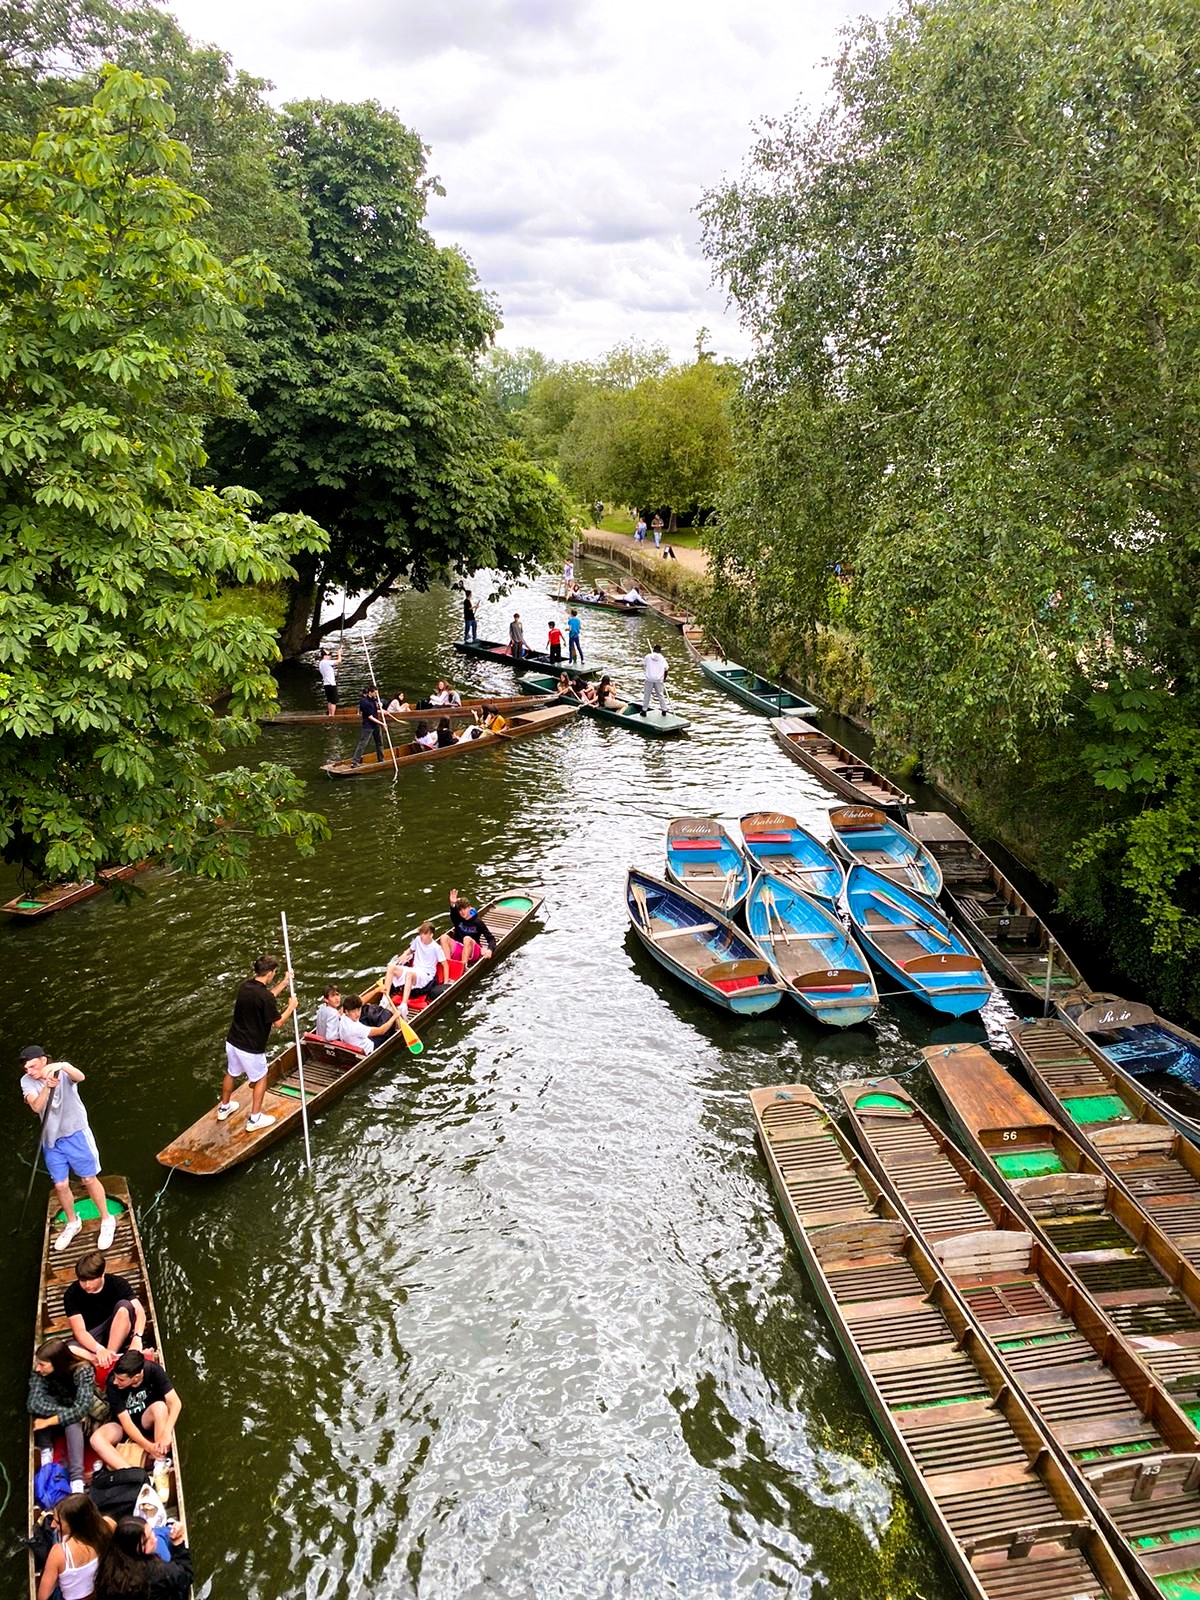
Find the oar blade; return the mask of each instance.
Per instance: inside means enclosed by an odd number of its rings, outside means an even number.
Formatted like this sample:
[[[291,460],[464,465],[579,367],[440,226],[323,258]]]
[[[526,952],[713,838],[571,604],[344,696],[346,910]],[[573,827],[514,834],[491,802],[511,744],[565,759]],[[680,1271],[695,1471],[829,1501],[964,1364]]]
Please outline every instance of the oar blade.
[[[405,1019],[397,1018],[401,1033],[407,1047],[412,1054],[416,1055],[423,1052],[423,1043],[415,1032]]]

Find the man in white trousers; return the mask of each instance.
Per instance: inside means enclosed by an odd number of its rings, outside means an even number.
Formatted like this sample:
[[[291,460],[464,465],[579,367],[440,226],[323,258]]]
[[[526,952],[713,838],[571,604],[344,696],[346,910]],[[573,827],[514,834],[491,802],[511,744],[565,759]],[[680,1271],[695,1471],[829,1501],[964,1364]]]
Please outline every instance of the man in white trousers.
[[[642,702],[640,713],[643,717],[647,714],[652,696],[662,715],[668,715],[671,709],[665,693],[665,679],[667,674],[668,664],[655,642],[644,659],[644,682]]]

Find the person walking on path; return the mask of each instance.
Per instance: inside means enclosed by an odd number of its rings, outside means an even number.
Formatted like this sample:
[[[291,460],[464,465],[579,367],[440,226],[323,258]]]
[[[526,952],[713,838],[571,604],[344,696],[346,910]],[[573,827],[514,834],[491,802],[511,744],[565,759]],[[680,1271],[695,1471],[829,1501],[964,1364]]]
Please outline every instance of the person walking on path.
[[[662,715],[670,715],[671,709],[665,691],[665,679],[669,667],[656,642],[651,644],[651,651],[644,659],[644,681],[642,701],[640,713],[643,717],[647,714],[652,696]]]
[[[100,1222],[98,1244],[102,1251],[112,1246],[117,1220],[108,1214],[106,1194],[98,1178],[102,1166],[78,1088],[86,1074],[65,1061],[49,1062],[45,1048],[37,1044],[24,1047],[18,1057],[24,1068],[20,1082],[21,1091],[33,1114],[41,1119],[41,1152],[65,1215],[65,1225],[54,1241],[55,1251],[65,1250],[84,1225],[76,1210],[70,1179],[72,1173],[79,1179],[95,1205]]]
[[[383,760],[383,744],[380,730],[384,725],[381,712],[379,690],[373,685],[368,685],[364,689],[359,702],[359,711],[362,725],[351,763],[355,767],[361,766],[367,744],[373,740],[377,762]]]
[[[656,549],[661,548],[661,543],[664,526],[661,516],[656,513],[651,523]]]
[[[523,626],[519,613],[515,613],[509,627],[509,646],[511,655],[515,659],[523,659],[526,653],[526,647]]]
[[[327,648],[319,651],[317,666],[322,683],[326,702],[327,716],[332,717],[336,715],[338,700],[337,673],[341,664],[343,652],[340,647],[335,657]]]
[[[646,537],[647,527],[644,517],[639,515],[636,523],[633,537],[635,541],[640,543],[644,542]]]
[[[467,591],[464,596],[463,605],[463,643],[471,643],[477,639],[477,620],[471,592]]]
[[[568,658],[571,663],[577,662],[582,665],[585,661],[581,640],[581,620],[576,609],[571,609],[567,624],[568,646]]]
[[[291,982],[291,973],[274,983],[279,963],[275,955],[262,955],[255,961],[252,975],[243,982],[237,991],[226,1046],[227,1067],[217,1110],[217,1120],[223,1122],[239,1108],[240,1102],[232,1097],[236,1078],[245,1075],[251,1091],[251,1112],[246,1121],[246,1128],[252,1130],[273,1124],[276,1117],[262,1113],[267,1073],[266,1048],[272,1029],[282,1027],[289,1021],[297,1003],[293,994],[281,1014],[276,999]]]

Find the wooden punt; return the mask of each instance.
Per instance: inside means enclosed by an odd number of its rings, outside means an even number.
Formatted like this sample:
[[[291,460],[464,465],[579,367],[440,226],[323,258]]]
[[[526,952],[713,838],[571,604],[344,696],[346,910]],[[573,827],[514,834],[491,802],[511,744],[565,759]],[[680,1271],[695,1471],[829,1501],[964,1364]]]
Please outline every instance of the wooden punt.
[[[1159,1597],[1158,1579],[1187,1580],[1200,1553],[1200,1465],[1177,1495],[1168,1520],[1148,1542],[1143,1531],[1131,1535],[1119,1512],[1136,1513],[1136,1505],[1102,1492],[1110,1467],[1132,1457],[1199,1461],[1200,1431],[1054,1250],[1048,1249],[892,1078],[843,1086],[842,1095],[869,1165],[904,1218],[932,1248],[947,1277],[1055,1443],[1115,1549],[1124,1544],[1135,1585],[1147,1596]]]
[[[902,811],[913,804],[911,797],[889,779],[810,723],[796,716],[772,717],[771,726],[777,741],[790,756],[834,791],[852,802],[874,806],[887,810]]]
[[[72,1181],[72,1190],[84,1228],[62,1252],[54,1251],[52,1241],[65,1217],[53,1192],[48,1201],[43,1240],[39,1290],[33,1342],[34,1351],[45,1340],[71,1337],[63,1306],[64,1290],[75,1281],[75,1265],[82,1256],[96,1249],[99,1223],[95,1207],[79,1183]],[[144,1348],[155,1351],[170,1374],[170,1366],[163,1357],[163,1326],[158,1318],[127,1179],[104,1173],[102,1180],[109,1202],[109,1212],[118,1218],[113,1245],[104,1253],[108,1271],[127,1279],[147,1312]],[[169,1515],[187,1526],[181,1478],[179,1441],[177,1437],[172,1459],[167,1505]],[[29,1427],[29,1452],[28,1525],[32,1533],[37,1510],[33,1487],[40,1462],[40,1450],[31,1421]],[[131,1466],[149,1466],[142,1453],[129,1441],[119,1448]],[[31,1552],[28,1563],[30,1600],[36,1600],[37,1581]],[[61,1433],[55,1451],[66,1463]]]
[[[223,1123],[216,1120],[216,1104],[156,1155],[159,1162],[197,1176],[217,1176],[261,1153],[301,1126],[300,1086],[294,1041],[269,1063],[264,1110],[276,1119],[273,1125],[253,1132],[245,1127],[250,1097],[242,1093],[240,1110]],[[410,1000],[410,1023],[421,1033],[500,960],[507,956],[537,916],[544,901],[540,894],[516,890],[498,896],[482,908],[481,915],[498,942],[493,958],[478,958],[467,968],[456,962],[445,987],[431,1000]],[[385,1061],[404,1052],[403,1038],[397,1030],[382,1037],[369,1055],[343,1043],[331,1044],[310,1033],[302,1039],[306,1106],[311,1118]],[[378,1002],[382,987],[377,982],[362,993],[363,1003]],[[449,916],[434,921],[438,937],[449,928]],[[399,946],[403,949],[416,933],[405,934]]]
[[[468,643],[455,641],[453,647],[456,652],[482,659],[492,660],[511,667],[519,674],[528,671],[541,671],[552,669],[555,674],[565,672],[568,676],[582,680],[589,680],[595,676],[598,669],[581,666],[564,660],[552,661],[548,653],[528,649],[524,656],[515,658],[508,646],[498,641],[479,640]]]
[[[681,629],[688,625],[688,617],[655,600],[644,600],[640,602],[630,602],[619,596],[612,596],[597,588],[590,597],[579,594],[564,594],[560,591],[553,596],[555,603],[566,608],[575,607],[604,610],[637,618],[651,615],[665,624]]]
[[[446,746],[424,749],[414,742],[384,747],[383,759],[379,760],[373,752],[358,765],[347,759],[323,764],[321,769],[329,778],[356,778],[394,771],[404,767],[478,752],[487,748],[500,747],[519,739],[547,731],[573,718],[579,710],[579,705],[546,704],[542,700],[535,710],[519,714],[509,719],[507,728],[498,733],[483,732],[480,737]]]
[[[754,879],[745,902],[745,921],[753,940],[781,978],[791,996],[815,1021],[837,1027],[856,1026],[866,1021],[878,1006],[878,992],[866,958],[842,925],[830,904],[807,895],[793,884],[766,871]]]
[[[39,918],[80,903],[104,892],[114,883],[131,881],[140,873],[149,869],[153,863],[146,861],[135,864],[101,869],[95,879],[51,885],[36,890],[26,895],[19,895],[0,906],[0,910],[11,916],[23,918]]]
[[[909,830],[939,862],[944,877],[944,896],[960,926],[997,972],[1018,987],[1044,1000],[1048,979],[1052,997],[1083,984],[1077,968],[1029,903],[969,836],[946,814],[939,812],[910,812],[905,822]]]
[[[447,717],[453,722],[471,719],[485,707],[493,708],[505,716],[536,708],[542,702],[539,693],[464,699],[459,705],[416,709],[400,712],[383,712],[391,723],[404,724]],[[262,726],[281,726],[358,724],[360,714],[355,704],[338,708],[332,718],[321,712],[280,712],[262,720]]]
[[[704,676],[752,710],[771,717],[792,714],[802,717],[811,717],[820,713],[818,707],[781,685],[768,680],[736,662],[701,656],[697,663]]]
[[[676,737],[686,732],[689,726],[688,720],[674,713],[665,713],[653,706],[643,714],[640,698],[629,695],[615,685],[609,685],[617,699],[617,704],[601,706],[558,694],[557,680],[550,675],[542,676],[527,675],[521,680],[539,695],[554,697],[564,704],[577,705],[582,714],[595,720],[614,724],[651,737]]]
[[[656,961],[692,989],[717,1006],[739,1016],[760,1014],[777,1006],[784,992],[771,967],[747,936],[704,900],[638,869],[629,868],[626,883],[626,906],[635,934]]]
[[[832,808],[829,813],[832,847],[849,865],[857,862],[872,868],[885,878],[931,900],[935,900],[942,889],[942,871],[933,855],[912,835],[876,807],[850,805]]]
[[[881,876],[871,868],[855,863],[847,876],[846,897],[850,918],[869,956],[897,983],[937,1011],[957,1017],[982,1008],[994,991],[981,960],[929,901]]]
[[[703,627],[695,623],[684,623],[681,630],[685,649],[693,662],[698,665],[706,653],[705,649],[706,639]]]
[[[666,872],[669,880],[729,917],[735,916],[743,904],[754,874],[738,846],[721,823],[710,817],[675,818],[668,823],[666,841]]]
[[[845,888],[845,869],[824,844],[789,815],[777,812],[756,812],[742,815],[740,825],[746,854],[758,870],[770,873],[778,879],[810,896],[835,904]]]
[[[1119,1074],[1134,1080],[1145,1097],[1189,1137],[1200,1140],[1200,1037],[1158,1015],[1147,1005],[1129,1002],[1111,994],[1080,991],[1056,998],[1056,1009],[1061,1020],[1092,1050],[1101,1052]]]
[[[749,1093],[758,1133],[781,1209],[851,1371],[898,1466],[966,1594],[980,1600],[1083,1600],[1084,1596],[1130,1596],[1135,1593],[1076,1485],[1052,1451],[1043,1427],[943,1278],[931,1252],[900,1216],[825,1113],[810,1088],[800,1085],[756,1089]]]

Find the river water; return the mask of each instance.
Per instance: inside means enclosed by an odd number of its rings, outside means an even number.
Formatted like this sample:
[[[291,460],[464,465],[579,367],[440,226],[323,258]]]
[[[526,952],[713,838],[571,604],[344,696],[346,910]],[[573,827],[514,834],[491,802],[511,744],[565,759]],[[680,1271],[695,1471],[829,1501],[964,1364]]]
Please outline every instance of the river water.
[[[648,962],[627,932],[622,875],[631,861],[661,871],[663,828],[672,815],[781,808],[816,826],[833,798],[774,746],[767,722],[705,684],[672,629],[604,613],[584,614],[588,658],[631,672],[653,636],[663,641],[676,702],[694,721],[689,738],[659,742],[583,720],[505,749],[362,782],[327,783],[318,766],[353,743],[352,729],[265,729],[258,749],[311,777],[309,799],[330,818],[334,839],[310,862],[271,846],[237,887],[159,877],[128,910],[100,899],[35,924],[0,928],[0,979],[11,1055],[33,1038],[86,1071],[84,1093],[107,1170],[126,1174],[144,1216],[166,1176],[153,1154],[216,1098],[232,993],[255,955],[278,946],[279,910],[288,912],[298,983],[314,1007],[326,978],[357,987],[377,975],[399,932],[443,908],[451,883],[482,900],[504,889],[539,885],[547,899],[540,928],[429,1030],[424,1055],[394,1057],[314,1123],[312,1175],[296,1135],[224,1180],[173,1178],[143,1223],[169,1370],[184,1400],[180,1450],[200,1595],[222,1600],[360,1597],[826,1596],[844,1600],[946,1600],[957,1591],[883,1449],[785,1234],[754,1139],[747,1089],[801,1080],[828,1094],[842,1078],[907,1068],[929,1039],[983,1037],[977,1022],[944,1026],[918,1005],[888,1000],[868,1028],[821,1032],[792,1007],[740,1024],[709,1009]],[[478,691],[513,692],[509,670],[456,658],[460,596],[441,590],[382,606],[366,633],[383,687],[422,693],[441,674]],[[9,1417],[0,1456],[13,1484],[5,1531],[20,1536],[25,1499],[23,1414],[43,1182],[23,1232],[3,1239],[9,1332],[0,1349]],[[535,644],[555,610],[548,581],[481,606],[481,636],[502,637],[517,606]],[[17,1099],[15,1064],[6,1115],[11,1147],[24,1157],[37,1132]],[[285,706],[318,706],[315,672],[296,665],[282,675]],[[14,1222],[29,1169],[11,1158],[2,1182]],[[15,1557],[0,1571],[3,1594],[23,1594],[24,1566]],[[354,651],[342,673],[346,699],[364,676]],[[1008,1008],[997,999],[984,1022],[995,1037]]]

